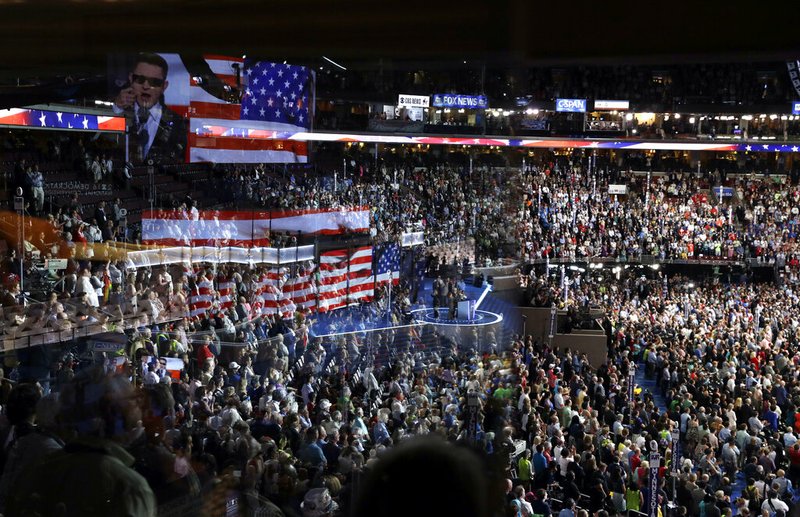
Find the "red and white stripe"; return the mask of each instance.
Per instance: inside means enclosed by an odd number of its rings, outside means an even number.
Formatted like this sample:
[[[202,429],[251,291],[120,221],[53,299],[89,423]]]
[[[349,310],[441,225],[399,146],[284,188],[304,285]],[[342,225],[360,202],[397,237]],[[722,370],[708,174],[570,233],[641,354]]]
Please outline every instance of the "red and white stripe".
[[[193,317],[205,318],[212,305],[213,295],[213,282],[204,277],[199,281],[197,282],[195,290],[190,297],[190,315]]]
[[[374,281],[372,273],[372,247],[361,247],[356,249],[351,256],[347,250],[335,250],[322,253],[320,257],[320,264],[319,311],[325,311],[332,310],[363,301],[370,301],[373,295]]]
[[[235,306],[236,300],[236,283],[231,280],[225,280],[218,283],[218,292],[220,305],[220,309],[225,310]]]
[[[368,232],[370,225],[370,210],[367,206],[337,209],[318,209],[257,212],[217,211],[202,211],[197,221],[184,218],[179,212],[165,212],[144,210],[142,220],[143,241],[147,244],[167,246],[195,245],[261,246],[268,243],[266,237],[271,232],[288,232],[293,233],[334,235],[349,232]]]
[[[264,315],[279,315],[284,318],[291,318],[297,308],[314,309],[316,305],[316,292],[312,278],[313,269],[301,271],[296,278],[286,278],[286,270],[282,268],[271,268],[256,282],[254,313]]]

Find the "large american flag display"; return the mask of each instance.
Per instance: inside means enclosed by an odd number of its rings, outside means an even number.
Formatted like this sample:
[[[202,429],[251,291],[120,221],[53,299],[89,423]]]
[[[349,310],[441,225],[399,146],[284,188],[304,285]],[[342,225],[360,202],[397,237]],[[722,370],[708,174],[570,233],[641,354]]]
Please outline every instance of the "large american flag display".
[[[240,163],[307,163],[307,143],[275,139],[276,132],[310,130],[313,117],[314,95],[314,74],[307,67],[289,64],[266,62],[226,56],[206,55],[204,61],[213,77],[192,76],[179,54],[161,54],[169,63],[169,88],[164,92],[167,106],[179,113],[184,113],[189,119],[188,162]],[[207,87],[211,81],[226,85],[226,90],[217,90]]]

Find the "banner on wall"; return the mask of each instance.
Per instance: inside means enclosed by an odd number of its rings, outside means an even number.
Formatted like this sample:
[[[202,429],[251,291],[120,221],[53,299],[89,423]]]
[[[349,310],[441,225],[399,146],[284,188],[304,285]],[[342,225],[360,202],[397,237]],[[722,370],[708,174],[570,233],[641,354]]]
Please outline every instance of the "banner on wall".
[[[124,132],[126,127],[124,117],[118,116],[105,116],[92,114],[18,108],[0,109],[0,126],[23,127],[29,128],[110,132]]]
[[[336,235],[351,232],[369,232],[370,218],[370,210],[366,206],[348,209],[287,210],[283,211],[249,212],[227,211],[201,211],[197,220],[188,219],[180,212],[154,211],[144,210],[142,220],[142,239],[147,244],[153,244],[177,246],[211,246],[222,243],[227,246],[262,246],[269,245],[270,234],[274,232],[288,232],[295,235],[299,234],[308,235],[313,234]]]

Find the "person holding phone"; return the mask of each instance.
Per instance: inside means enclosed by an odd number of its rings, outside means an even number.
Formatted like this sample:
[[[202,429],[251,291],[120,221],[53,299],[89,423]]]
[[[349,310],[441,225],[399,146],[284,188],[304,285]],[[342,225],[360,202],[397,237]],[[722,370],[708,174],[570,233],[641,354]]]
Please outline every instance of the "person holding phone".
[[[113,112],[126,115],[130,129],[132,155],[135,162],[172,163],[184,161],[187,133],[185,120],[178,114],[169,109],[164,103],[163,96],[169,85],[168,76],[169,65],[162,56],[152,53],[141,53],[137,57],[132,70],[129,75],[127,85],[120,90],[113,103]]]

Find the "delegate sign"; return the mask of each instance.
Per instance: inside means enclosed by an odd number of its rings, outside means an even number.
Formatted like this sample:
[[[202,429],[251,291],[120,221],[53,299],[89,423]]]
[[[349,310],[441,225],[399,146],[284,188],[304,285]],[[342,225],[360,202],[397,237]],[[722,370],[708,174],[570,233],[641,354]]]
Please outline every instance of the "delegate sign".
[[[434,94],[433,99],[433,107],[457,108],[484,109],[488,108],[488,103],[486,97],[482,95],[473,96],[469,95],[449,94]]]
[[[558,98],[556,101],[556,112],[586,112],[586,99],[564,99]]]

